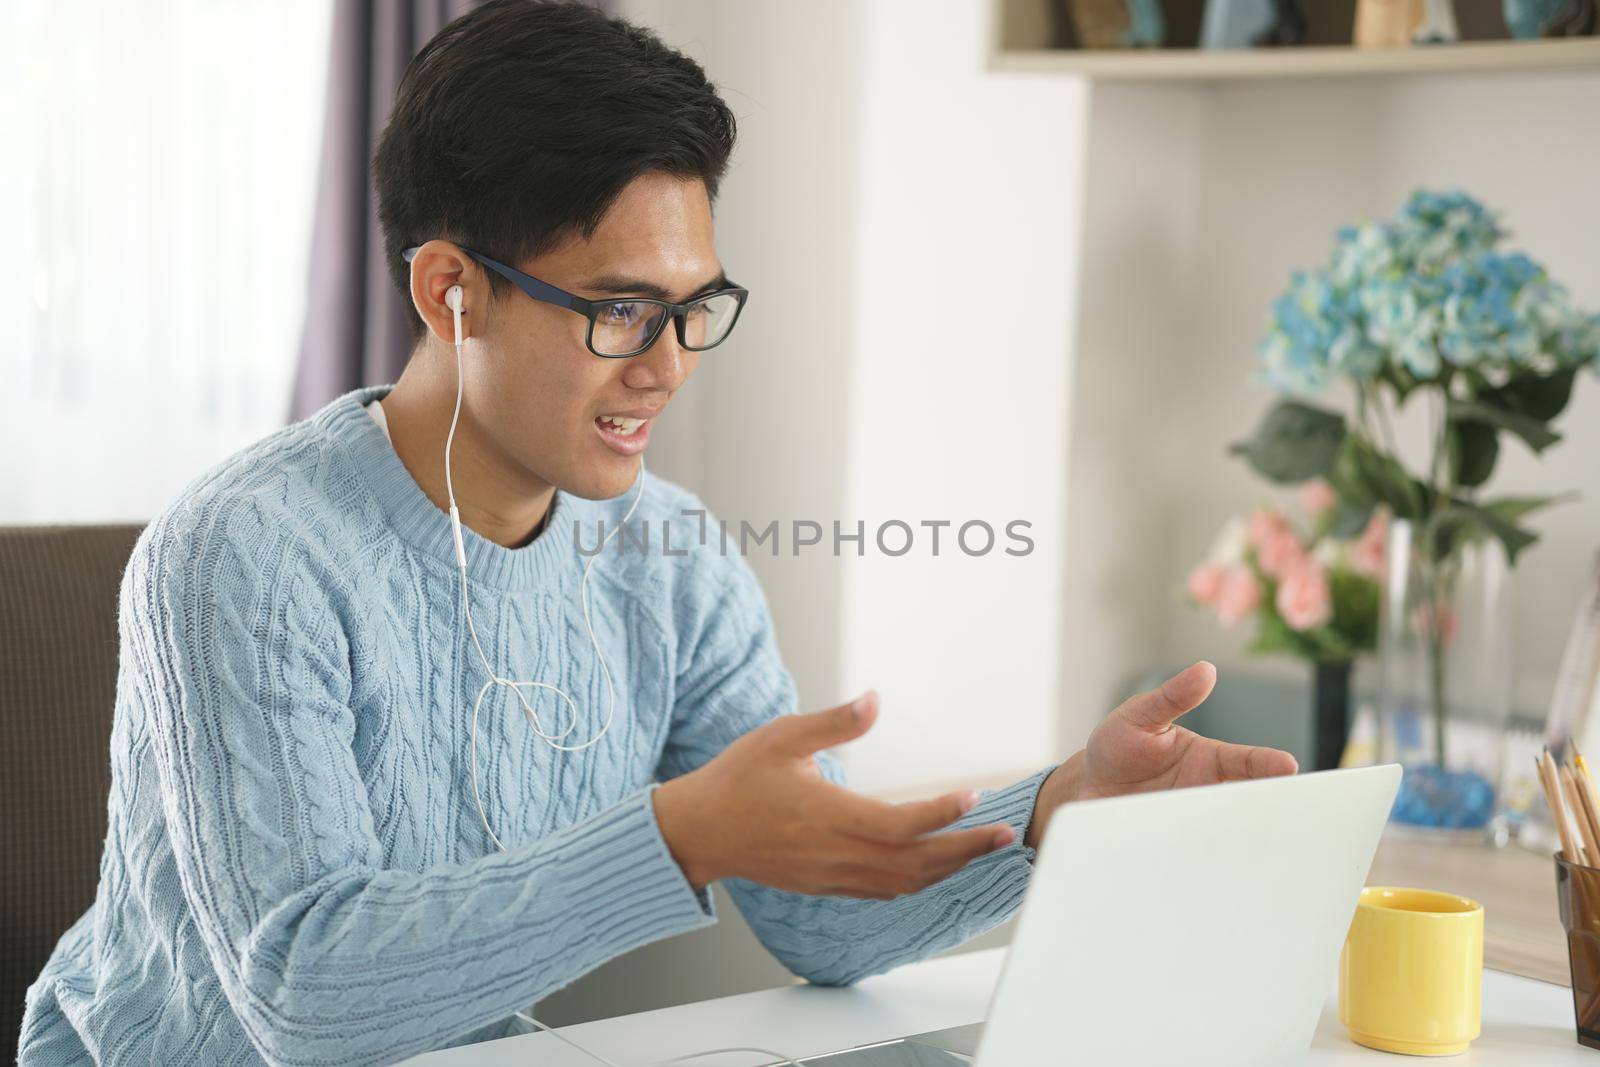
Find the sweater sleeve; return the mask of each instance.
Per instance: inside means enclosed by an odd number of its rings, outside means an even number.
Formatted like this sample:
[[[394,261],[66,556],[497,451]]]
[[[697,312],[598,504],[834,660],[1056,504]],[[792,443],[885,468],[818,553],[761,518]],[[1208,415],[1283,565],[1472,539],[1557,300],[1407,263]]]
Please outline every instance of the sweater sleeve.
[[[844,984],[929,956],[970,939],[1009,918],[1019,906],[1031,872],[1034,850],[1022,844],[1040,785],[1052,766],[1006,788],[981,794],[979,803],[956,824],[957,828],[1005,821],[1016,830],[1016,843],[973,862],[945,880],[916,893],[886,901],[804,895],[732,878],[725,885],[763,946],[794,973],[817,984]],[[746,560],[735,554],[719,564],[721,592],[700,610],[680,611],[680,663],[673,723],[661,774],[666,779],[692,770],[714,757],[733,740],[777,716],[798,710],[794,681],[779,656],[767,603]],[[845,783],[838,761],[819,753],[822,773],[835,783]]]
[[[350,651],[328,590],[339,578],[305,563],[298,532],[274,530],[245,504],[156,521],[145,533],[123,579],[121,614],[135,700],[155,754],[165,822],[183,895],[232,1011],[267,1062],[294,1065],[393,1062],[506,1018],[606,960],[648,942],[713,921],[665,848],[648,788],[567,829],[504,853],[418,872],[386,868],[352,744]]]

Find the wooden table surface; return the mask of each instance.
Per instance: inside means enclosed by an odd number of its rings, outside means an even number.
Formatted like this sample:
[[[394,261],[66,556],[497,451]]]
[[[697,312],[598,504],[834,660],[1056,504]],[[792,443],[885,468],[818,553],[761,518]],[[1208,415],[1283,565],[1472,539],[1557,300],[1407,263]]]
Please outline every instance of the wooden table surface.
[[[1514,845],[1500,847],[1431,842],[1388,833],[1381,843],[1367,879],[1367,885],[1405,886],[1446,891],[1473,899],[1483,904],[1485,920],[1485,963],[1486,967],[1570,987],[1570,977],[1564,936],[1557,909],[1554,858]]]

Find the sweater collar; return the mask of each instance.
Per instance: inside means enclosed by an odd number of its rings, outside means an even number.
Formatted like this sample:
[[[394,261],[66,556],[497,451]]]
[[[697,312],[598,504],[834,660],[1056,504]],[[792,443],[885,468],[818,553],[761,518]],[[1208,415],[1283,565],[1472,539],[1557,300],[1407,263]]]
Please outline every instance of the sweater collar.
[[[445,564],[452,571],[457,570],[449,513],[437,507],[414,480],[384,432],[366,410],[364,404],[387,395],[393,384],[354,389],[328,404],[310,419],[346,447],[368,487],[374,492],[393,530],[411,546]],[[541,534],[523,547],[510,549],[489,540],[462,524],[462,539],[466,554],[468,575],[472,580],[503,589],[519,589],[548,584],[583,561],[570,534],[586,503],[558,489],[553,495],[552,510]]]

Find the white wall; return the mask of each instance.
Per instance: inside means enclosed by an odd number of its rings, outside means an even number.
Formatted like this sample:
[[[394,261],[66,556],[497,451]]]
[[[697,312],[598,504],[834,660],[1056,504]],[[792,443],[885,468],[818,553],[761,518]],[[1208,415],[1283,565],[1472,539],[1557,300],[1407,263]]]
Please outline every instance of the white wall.
[[[1070,376],[1084,94],[1081,84],[1052,78],[995,79],[984,70],[985,5],[976,1],[941,5],[938,19],[923,5],[903,0],[867,5],[861,144],[858,332],[851,394],[849,516],[878,521],[952,520],[936,558],[921,538],[906,557],[844,558],[844,676],[847,689],[878,687],[884,714],[873,734],[852,747],[850,769],[862,783],[892,789],[1035,768],[1055,758],[1065,485],[1061,476],[1069,429],[1068,388]],[[958,524],[980,518],[1000,530],[1013,518],[1031,522],[1032,554],[967,556],[948,543]]]
[[[1062,548],[1066,562],[1065,622],[1059,647],[1062,673],[1062,744],[1070,750],[1119,701],[1130,678],[1171,660],[1170,629],[1176,606],[1168,563],[1173,498],[1184,474],[1173,460],[1189,447],[1178,420],[1187,401],[1173,374],[1190,343],[1185,308],[1195,277],[1201,100],[1187,87],[1131,85],[1106,93],[1098,84],[1090,92],[1083,230],[1078,271],[1082,281],[1076,328],[1078,356],[1070,393],[1072,433],[1065,476],[1069,487],[1069,527]]]

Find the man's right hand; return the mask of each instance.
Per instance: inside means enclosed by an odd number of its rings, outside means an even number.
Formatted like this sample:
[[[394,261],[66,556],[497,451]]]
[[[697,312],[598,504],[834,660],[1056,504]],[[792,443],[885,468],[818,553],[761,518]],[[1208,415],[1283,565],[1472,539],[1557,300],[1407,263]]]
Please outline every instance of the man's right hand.
[[[880,899],[916,892],[947,877],[977,857],[1011,844],[1016,834],[1006,823],[938,833],[972,808],[976,793],[955,793],[930,800],[896,804],[865,798],[825,780],[813,756],[817,751],[861,737],[876,719],[877,694],[870,692],[850,704],[814,713],[781,716],[741,737],[701,768],[660,785],[654,793],[656,817],[671,853],[695,889],[725,877],[736,877],[795,892]]]

